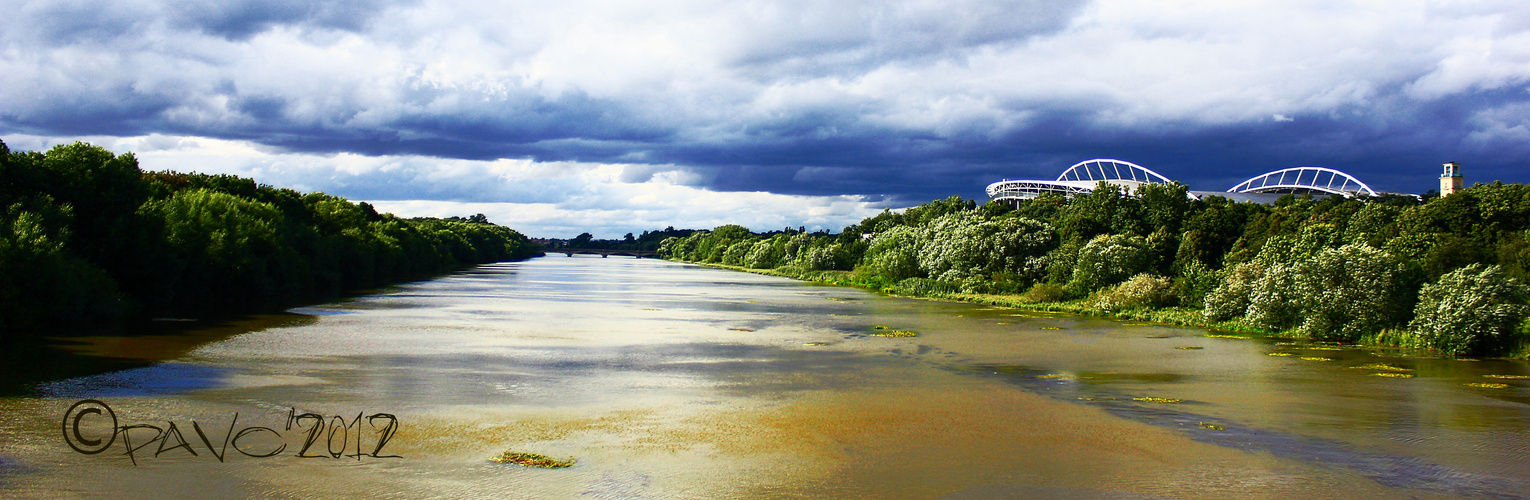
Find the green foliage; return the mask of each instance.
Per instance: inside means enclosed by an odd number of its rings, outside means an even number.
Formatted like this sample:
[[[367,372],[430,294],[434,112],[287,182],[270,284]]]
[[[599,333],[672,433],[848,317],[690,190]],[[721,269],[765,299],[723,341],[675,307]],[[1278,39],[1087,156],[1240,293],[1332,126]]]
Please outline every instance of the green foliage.
[[[876,234],[862,260],[862,267],[865,271],[897,281],[918,277],[926,277],[920,267],[919,256],[924,240],[924,233],[921,229],[908,226],[895,226]]]
[[[1069,302],[1066,307],[1138,315],[1157,308],[1177,322],[1212,321],[1334,341],[1372,338],[1412,321],[1420,286],[1455,270],[1477,264],[1498,266],[1503,276],[1530,280],[1530,187],[1484,183],[1450,196],[1422,201],[1404,195],[1363,198],[1286,195],[1273,204],[1238,203],[1217,195],[1191,200],[1181,185],[1148,185],[1133,194],[1109,183],[1074,199],[1048,194],[1012,205],[990,203],[980,206],[956,196],[900,211],[887,210],[840,232],[755,234],[735,225],[665,241],[663,256],[683,260],[788,270],[789,275],[843,281],[836,272],[854,268],[854,284],[915,295],[1025,294],[1013,300],[1054,303],[1087,296],[1092,299]],[[1495,344],[1482,348],[1494,352],[1518,347]]]
[[[1136,275],[1119,285],[1101,290],[1091,297],[1091,303],[1093,307],[1102,311],[1113,312],[1134,308],[1157,308],[1170,305],[1174,299],[1172,282],[1166,278],[1144,273]]]
[[[1132,276],[1147,270],[1149,266],[1149,253],[1144,239],[1139,236],[1115,235],[1098,235],[1081,248],[1068,287],[1074,295],[1084,295],[1102,287],[1116,284]]]
[[[1400,323],[1400,312],[1410,305],[1409,291],[1404,289],[1399,264],[1385,252],[1363,244],[1351,244],[1336,248],[1323,248],[1310,259],[1272,265],[1254,285],[1249,298],[1249,320],[1257,326],[1271,330],[1294,329],[1299,336],[1316,339],[1352,341]]]
[[[1206,297],[1222,283],[1224,272],[1213,269],[1197,260],[1190,260],[1180,271],[1179,276],[1173,279],[1174,296],[1179,304],[1190,307],[1200,308],[1204,306]]]
[[[487,222],[487,218],[403,220],[325,193],[304,194],[232,176],[139,171],[135,157],[80,143],[55,147],[46,153],[12,152],[0,145],[0,266],[0,329],[37,329],[57,325],[158,316],[193,316],[256,311],[330,298],[343,291],[420,278],[472,264],[533,256],[537,249],[521,234]]]
[[[1437,281],[1422,288],[1410,327],[1417,337],[1419,345],[1451,355],[1478,355],[1505,352],[1523,340],[1516,329],[1525,322],[1530,307],[1526,307],[1527,288],[1498,267],[1475,264],[1445,274]]]
[[[1021,295],[1021,299],[1036,303],[1059,302],[1067,299],[1069,295],[1066,289],[1063,285],[1055,283],[1038,283]]]

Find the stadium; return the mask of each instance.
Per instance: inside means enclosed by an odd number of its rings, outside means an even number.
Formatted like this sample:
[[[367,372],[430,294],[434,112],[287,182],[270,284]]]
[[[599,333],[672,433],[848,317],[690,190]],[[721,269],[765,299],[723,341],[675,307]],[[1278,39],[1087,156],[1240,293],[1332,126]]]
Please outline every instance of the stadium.
[[[1133,194],[1147,184],[1166,184],[1174,182],[1147,168],[1130,162],[1113,159],[1092,159],[1072,165],[1054,180],[1003,180],[987,185],[986,192],[991,200],[1013,202],[1035,198],[1047,193],[1057,193],[1070,197],[1091,192],[1102,182],[1122,187],[1128,194]],[[1194,199],[1212,195],[1226,197],[1236,201],[1271,203],[1285,194],[1309,194],[1315,196],[1340,196],[1348,198],[1359,196],[1376,196],[1381,195],[1355,177],[1341,171],[1321,166],[1298,166],[1270,172],[1253,177],[1225,191],[1190,191],[1187,195]]]

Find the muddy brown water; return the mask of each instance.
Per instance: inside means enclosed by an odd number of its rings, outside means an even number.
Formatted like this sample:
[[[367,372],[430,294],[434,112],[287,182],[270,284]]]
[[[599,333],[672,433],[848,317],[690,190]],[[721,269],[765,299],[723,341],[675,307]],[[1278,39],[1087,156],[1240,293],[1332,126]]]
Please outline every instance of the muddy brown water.
[[[82,359],[127,360],[102,373],[34,382],[0,401],[0,498],[140,497],[625,498],[1510,498],[1530,496],[1530,367],[1517,361],[1436,359],[1395,351],[1254,339],[1208,337],[1203,330],[877,296],[868,292],[646,259],[553,256],[483,267],[346,301],[172,333],[73,339],[59,347]],[[571,469],[532,469],[488,460],[508,449],[577,460]],[[918,337],[876,337],[877,326],[918,332]]]

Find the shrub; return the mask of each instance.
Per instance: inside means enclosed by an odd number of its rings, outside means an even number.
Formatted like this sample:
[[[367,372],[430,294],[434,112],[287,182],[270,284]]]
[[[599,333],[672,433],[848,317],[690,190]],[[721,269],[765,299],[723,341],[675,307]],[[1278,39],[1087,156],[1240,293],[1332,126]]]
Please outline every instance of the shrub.
[[[949,293],[955,291],[953,287],[949,285],[933,279],[914,277],[898,281],[892,288],[892,292],[901,295],[917,297],[921,297]]]
[[[744,264],[744,260],[752,249],[754,245],[754,242],[746,240],[735,242],[729,245],[723,254],[721,262],[726,265],[741,266]]]
[[[1399,314],[1407,303],[1401,277],[1401,267],[1387,253],[1364,244],[1351,244],[1336,248],[1321,248],[1309,259],[1271,266],[1253,286],[1249,296],[1248,319],[1261,328],[1281,330],[1293,327],[1299,336],[1317,339],[1353,341],[1399,323]]]
[[[1114,312],[1132,308],[1144,307],[1155,308],[1169,305],[1173,299],[1173,288],[1169,279],[1144,273],[1135,276],[1115,287],[1102,290],[1095,295],[1091,305],[1097,309]]]
[[[1476,264],[1444,274],[1437,282],[1422,287],[1410,327],[1416,334],[1421,346],[1452,355],[1496,353],[1512,349],[1519,339],[1516,330],[1527,316],[1526,287],[1506,275],[1499,266],[1485,266]]]
[[[1221,321],[1247,314],[1250,294],[1254,284],[1264,275],[1264,267],[1258,263],[1249,262],[1239,264],[1226,271],[1220,285],[1205,297],[1204,302],[1203,315],[1213,321]]]
[[[919,266],[919,254],[922,246],[921,233],[918,229],[906,226],[896,226],[878,234],[871,240],[870,245],[862,259],[862,265],[867,272],[894,280],[900,280],[923,276]]]
[[[1007,272],[1033,279],[1041,273],[1045,263],[1045,254],[1052,249],[1055,238],[1051,229],[1047,224],[1027,218],[1003,217],[988,219],[975,210],[948,214],[935,219],[923,229],[917,254],[920,270],[929,277],[950,283],[958,283],[974,278],[986,278],[996,273]]]
[[[1221,282],[1224,273],[1210,268],[1198,261],[1191,258],[1188,263],[1180,270],[1180,275],[1173,280],[1175,299],[1182,305],[1193,307],[1200,307],[1204,305],[1206,296],[1216,289]]]
[[[1046,302],[1060,302],[1068,299],[1069,296],[1065,287],[1062,285],[1054,283],[1041,283],[1036,285],[1019,297],[1026,301],[1039,303]]]
[[[769,269],[777,267],[781,264],[784,253],[784,244],[778,239],[772,238],[754,243],[744,261],[745,266],[755,269]]]
[[[1148,251],[1144,239],[1138,236],[1116,235],[1102,235],[1094,238],[1080,250],[1077,262],[1069,285],[1070,291],[1076,295],[1083,295],[1105,286],[1113,285],[1146,270],[1149,264]]]

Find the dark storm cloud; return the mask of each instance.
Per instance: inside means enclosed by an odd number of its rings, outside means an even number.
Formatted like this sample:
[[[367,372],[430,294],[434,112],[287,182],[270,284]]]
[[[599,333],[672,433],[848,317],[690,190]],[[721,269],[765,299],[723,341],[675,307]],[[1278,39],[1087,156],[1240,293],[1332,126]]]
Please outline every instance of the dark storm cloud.
[[[1381,190],[1422,192],[1443,161],[1462,161],[1472,180],[1530,181],[1529,52],[1530,10],[1515,3],[1387,8],[1341,3],[1317,13],[1299,5],[1242,6],[1190,1],[1169,9],[1147,1],[1115,0],[1094,2],[699,2],[636,6],[618,2],[571,2],[541,6],[494,3],[422,4],[407,2],[25,2],[0,24],[0,133],[42,136],[164,134],[244,140],[292,152],[629,164],[621,179],[639,183],[676,168],[689,174],[671,177],[706,189],[809,195],[868,194],[889,204],[915,203],[956,194],[980,198],[983,185],[1001,178],[1049,178],[1080,159],[1113,157],[1138,163],[1199,189],[1223,189],[1258,173],[1294,165],[1324,165],[1351,172]],[[426,165],[346,184],[394,198],[488,199],[433,185]],[[532,196],[523,191],[488,190],[496,196]]]

